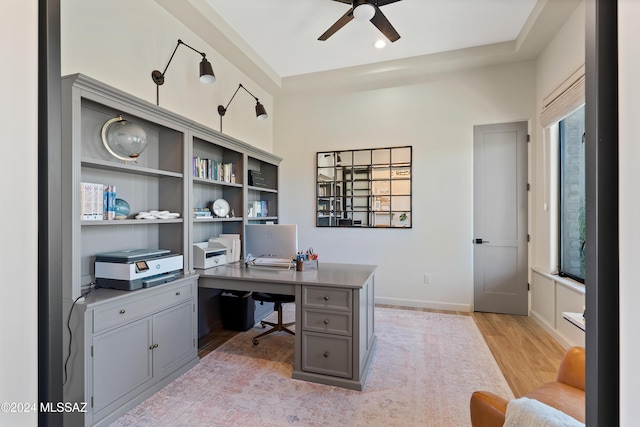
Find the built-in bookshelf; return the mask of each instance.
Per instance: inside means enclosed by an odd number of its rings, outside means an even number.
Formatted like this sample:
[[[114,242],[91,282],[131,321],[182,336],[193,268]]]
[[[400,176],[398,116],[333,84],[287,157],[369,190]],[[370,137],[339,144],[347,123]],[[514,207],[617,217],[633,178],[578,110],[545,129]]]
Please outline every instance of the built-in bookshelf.
[[[260,158],[248,156],[248,177],[252,177],[252,180],[247,187],[247,202],[246,206],[248,217],[248,222],[255,223],[277,222],[278,216],[278,165]],[[259,182],[256,182],[256,176],[260,177]]]
[[[280,158],[85,76],[78,74],[62,78],[62,179],[63,302],[65,325],[64,346],[68,379],[63,390],[65,402],[92,402],[85,414],[65,414],[65,425],[105,425],[197,363],[199,299],[197,270],[193,266],[193,244],[224,234],[238,234],[243,242],[244,225],[255,219],[247,217],[247,205],[264,200],[268,205],[268,216],[257,219],[278,222],[278,170]],[[164,249],[183,258],[181,276],[172,282],[133,291],[94,288],[96,254],[137,248]],[[104,145],[100,132],[107,121],[118,116],[144,129],[149,144],[135,161],[124,161],[113,156]],[[92,183],[103,195],[102,216],[97,208],[94,216],[84,217],[82,183]],[[211,203],[219,199],[227,201],[231,210],[225,216],[200,216],[193,213],[211,209]],[[265,188],[250,186],[248,170],[261,171]],[[111,214],[109,206],[116,199],[124,200],[130,209],[126,214],[116,206],[115,214]],[[119,369],[129,365],[136,369]]]

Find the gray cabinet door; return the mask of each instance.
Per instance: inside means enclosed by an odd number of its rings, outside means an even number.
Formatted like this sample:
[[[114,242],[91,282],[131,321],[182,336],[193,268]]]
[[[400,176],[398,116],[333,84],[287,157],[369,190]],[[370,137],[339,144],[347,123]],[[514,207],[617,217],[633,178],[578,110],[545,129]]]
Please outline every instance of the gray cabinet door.
[[[93,396],[94,411],[98,412],[124,395],[152,378],[152,351],[150,350],[152,333],[152,322],[150,317],[140,320],[99,335],[95,336],[93,340]]]
[[[176,363],[184,362],[185,360],[190,358],[195,351],[195,335],[192,328],[194,315],[193,304],[189,302],[165,310],[153,316],[153,376],[161,375],[164,371],[174,369]]]
[[[327,375],[347,378],[351,379],[353,377],[352,348],[352,338],[347,336],[341,336],[326,334],[321,334],[303,331],[302,336],[302,370]]]

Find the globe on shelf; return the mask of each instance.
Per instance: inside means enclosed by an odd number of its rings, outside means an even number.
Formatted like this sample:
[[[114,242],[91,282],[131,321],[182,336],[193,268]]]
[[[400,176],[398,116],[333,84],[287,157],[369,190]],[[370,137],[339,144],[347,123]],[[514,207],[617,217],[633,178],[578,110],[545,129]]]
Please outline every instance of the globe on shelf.
[[[130,211],[130,206],[128,202],[122,199],[116,197],[115,202],[115,216],[118,217],[126,217],[129,215]]]
[[[147,146],[148,142],[147,136],[145,131],[140,125],[124,120],[120,114],[118,117],[109,120],[103,125],[101,134],[104,146],[110,154],[119,159],[127,161],[136,160]]]

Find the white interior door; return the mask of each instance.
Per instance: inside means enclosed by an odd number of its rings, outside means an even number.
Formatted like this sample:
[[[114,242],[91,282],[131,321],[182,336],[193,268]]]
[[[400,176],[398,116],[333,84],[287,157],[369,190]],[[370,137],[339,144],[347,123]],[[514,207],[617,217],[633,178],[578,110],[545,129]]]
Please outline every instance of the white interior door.
[[[522,315],[528,315],[527,251],[527,122],[474,126],[474,311]]]

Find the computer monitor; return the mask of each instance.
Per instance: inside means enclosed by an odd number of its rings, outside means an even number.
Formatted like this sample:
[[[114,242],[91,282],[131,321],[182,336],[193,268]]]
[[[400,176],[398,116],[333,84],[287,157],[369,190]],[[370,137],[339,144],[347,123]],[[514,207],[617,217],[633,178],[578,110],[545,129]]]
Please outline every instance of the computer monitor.
[[[248,253],[254,258],[266,257],[277,258],[295,258],[297,251],[297,224],[247,224],[245,227],[245,251],[244,255],[246,260]]]

